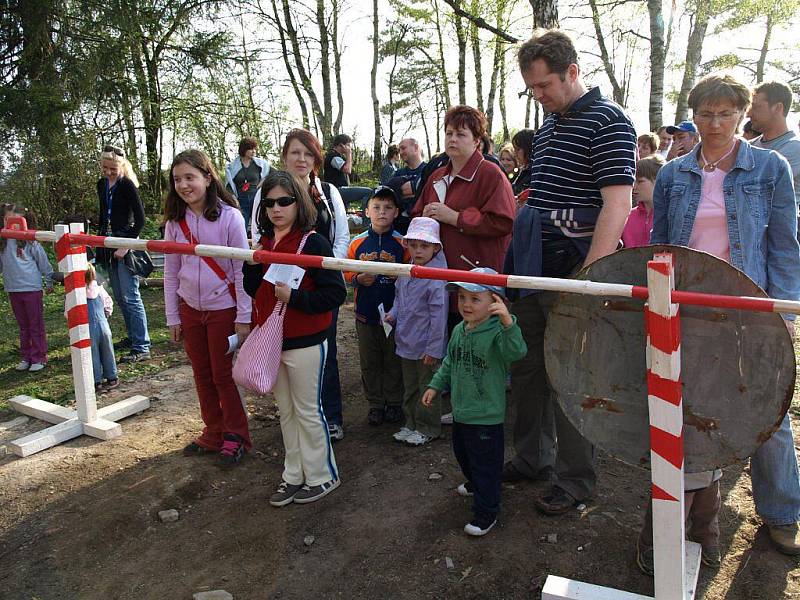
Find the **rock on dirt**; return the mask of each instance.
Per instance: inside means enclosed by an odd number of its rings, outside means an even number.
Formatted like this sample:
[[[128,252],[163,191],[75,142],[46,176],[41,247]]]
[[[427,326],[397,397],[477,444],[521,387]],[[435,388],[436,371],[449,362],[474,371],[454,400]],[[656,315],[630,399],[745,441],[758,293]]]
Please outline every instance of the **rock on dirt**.
[[[211,591],[206,591],[200,592],[193,594],[193,600],[233,600],[233,595],[228,592],[224,590],[213,590]]]
[[[179,512],[175,509],[169,509],[167,510],[159,511],[158,516],[161,522],[164,523],[174,522],[179,520]]]
[[[312,535],[308,535],[304,537],[303,542],[305,546],[311,546],[315,541],[315,537]]]
[[[443,475],[441,473],[435,472],[431,472],[428,478],[429,481],[437,481],[442,479]]]

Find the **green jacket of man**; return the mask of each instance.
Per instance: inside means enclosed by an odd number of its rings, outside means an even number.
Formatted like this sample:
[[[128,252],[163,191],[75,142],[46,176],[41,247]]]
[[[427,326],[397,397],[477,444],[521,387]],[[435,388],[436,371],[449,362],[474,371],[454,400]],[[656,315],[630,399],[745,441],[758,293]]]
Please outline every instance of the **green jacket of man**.
[[[506,401],[506,380],[511,364],[525,356],[528,350],[514,316],[512,326],[504,328],[497,316],[492,316],[474,329],[467,330],[463,321],[455,327],[443,362],[428,387],[440,391],[450,385],[454,421],[465,424],[493,425],[504,422]]]

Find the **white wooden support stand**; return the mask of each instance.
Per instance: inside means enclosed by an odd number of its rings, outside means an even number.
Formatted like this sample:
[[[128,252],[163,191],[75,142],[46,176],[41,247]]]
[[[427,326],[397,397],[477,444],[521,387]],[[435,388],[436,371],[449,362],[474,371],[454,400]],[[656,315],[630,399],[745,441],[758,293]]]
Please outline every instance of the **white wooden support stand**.
[[[694,598],[699,571],[701,550],[700,545],[685,540],[683,425],[680,367],[680,326],[679,305],[672,302],[671,293],[674,288],[674,273],[671,253],[655,254],[647,269],[649,298],[645,313],[647,340],[647,375],[651,446],[651,457],[654,569],[655,581],[655,600],[690,600]],[[654,600],[650,597],[549,575],[542,592],[542,600]]]
[[[98,410],[95,396],[85,283],[85,272],[88,264],[84,246],[72,246],[63,236],[69,233],[83,233],[82,224],[56,225],[56,250],[59,270],[65,274],[66,306],[70,343],[70,351],[76,403],[75,410],[27,396],[17,396],[9,400],[9,404],[19,412],[53,424],[53,426],[15,440],[8,445],[9,449],[19,456],[24,457],[82,435],[87,435],[104,440],[112,439],[122,435],[121,427],[116,421],[149,408],[150,404],[149,398],[138,395]]]

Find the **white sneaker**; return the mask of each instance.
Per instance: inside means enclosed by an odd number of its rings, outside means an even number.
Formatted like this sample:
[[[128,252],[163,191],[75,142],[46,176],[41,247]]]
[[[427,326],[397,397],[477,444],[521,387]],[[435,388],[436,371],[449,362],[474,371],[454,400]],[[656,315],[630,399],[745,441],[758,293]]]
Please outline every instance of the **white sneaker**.
[[[453,416],[452,412],[441,415],[440,424],[447,425],[452,425],[453,423]]]
[[[407,439],[414,431],[407,427],[403,426],[399,431],[393,434],[394,440],[401,442],[405,442]]]
[[[16,365],[15,370],[20,371],[26,371],[30,368],[30,363],[24,360],[22,361]]]
[[[408,444],[414,446],[420,446],[425,444],[435,439],[431,436],[428,436],[418,431],[412,431],[406,438],[404,441]]]
[[[463,497],[470,497],[474,496],[473,486],[472,486],[471,482],[465,482],[456,487],[457,494]]]
[[[39,363],[33,363],[28,370],[30,371],[28,372],[37,372],[42,370],[45,368],[45,364]]]
[[[344,437],[344,431],[341,425],[329,423],[328,426],[329,437],[333,442],[342,440]]]
[[[471,536],[482,536],[488,533],[496,523],[498,521],[495,519],[489,523],[481,519],[475,518],[463,528],[465,533]]]

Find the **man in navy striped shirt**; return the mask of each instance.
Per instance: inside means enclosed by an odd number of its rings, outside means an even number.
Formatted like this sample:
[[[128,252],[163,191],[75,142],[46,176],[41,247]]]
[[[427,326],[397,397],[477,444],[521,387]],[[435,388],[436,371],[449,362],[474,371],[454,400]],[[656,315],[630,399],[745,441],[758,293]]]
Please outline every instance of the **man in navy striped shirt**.
[[[571,39],[559,30],[540,31],[520,47],[517,60],[528,91],[549,114],[533,139],[531,155],[531,182],[527,202],[518,213],[506,263],[507,273],[569,278],[577,269],[615,251],[631,207],[631,192],[635,178],[636,136],[632,123],[619,106],[602,96],[598,87],[589,89],[582,81],[577,54]],[[596,484],[593,446],[584,439],[561,411],[548,384],[544,365],[544,333],[549,310],[556,297],[554,293],[529,293],[516,301],[513,307],[530,352],[512,367],[512,400],[517,410],[513,436],[517,454],[504,468],[504,479],[552,479],[553,487],[536,500],[537,508],[547,514],[561,514],[593,495]]]

